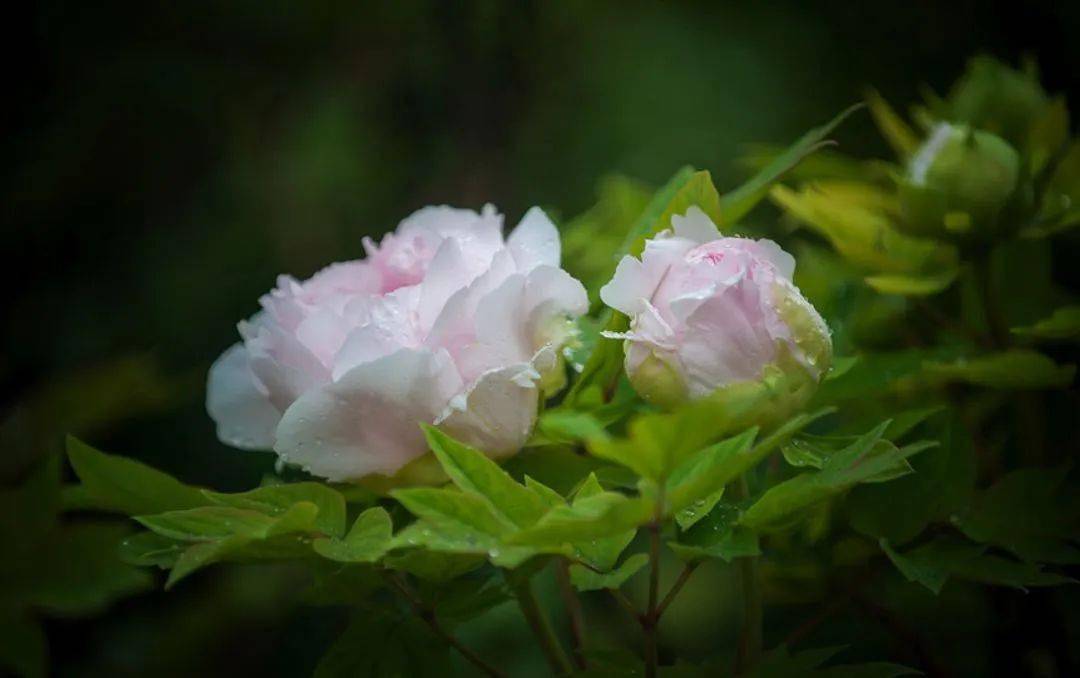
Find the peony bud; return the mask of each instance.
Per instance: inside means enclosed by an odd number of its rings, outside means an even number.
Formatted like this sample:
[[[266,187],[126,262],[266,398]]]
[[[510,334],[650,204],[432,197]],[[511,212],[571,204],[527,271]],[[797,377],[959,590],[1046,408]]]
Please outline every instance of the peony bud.
[[[433,423],[494,457],[516,453],[531,433],[542,392],[560,383],[561,349],[571,335],[568,319],[584,313],[588,304],[583,286],[559,267],[560,247],[557,230],[543,212],[534,207],[504,242],[501,218],[489,204],[482,212],[430,206],[412,214],[378,244],[364,239],[368,259],[332,265],[302,283],[283,275],[274,290],[260,300],[263,310],[239,326],[242,341],[226,351],[210,370],[206,404],[223,442],[244,449],[274,449],[282,459],[330,480],[350,480],[373,474],[392,475],[427,451],[418,423]]]
[[[602,301],[631,318],[628,333],[606,333],[606,337],[625,339],[625,368],[631,382],[642,398],[668,408],[688,399],[699,399],[736,385],[763,382],[777,376],[788,377],[790,392],[804,402],[831,362],[831,338],[825,323],[792,283],[795,260],[772,241],[721,236],[712,221],[698,207],[691,207],[685,216],[672,216],[673,231],[665,231],[647,242],[641,258],[623,257],[612,279],[600,291]]]
[[[947,123],[939,123],[924,144],[912,157],[905,177],[901,182],[901,200],[905,224],[915,232],[925,234],[985,235],[995,230],[998,215],[1012,196],[1018,182],[1020,165],[1019,155],[1007,142],[993,134]]]

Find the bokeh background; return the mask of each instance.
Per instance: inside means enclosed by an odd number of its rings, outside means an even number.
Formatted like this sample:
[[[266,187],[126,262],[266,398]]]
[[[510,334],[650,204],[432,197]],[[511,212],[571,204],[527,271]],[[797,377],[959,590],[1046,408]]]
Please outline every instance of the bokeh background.
[[[236,338],[235,326],[283,271],[304,278],[331,261],[362,256],[361,236],[382,234],[415,208],[436,202],[472,207],[494,202],[512,224],[534,203],[565,219],[591,206],[601,177],[618,172],[656,185],[685,163],[710,170],[722,190],[746,175],[737,162],[747,142],[786,143],[854,102],[871,83],[896,104],[913,101],[922,83],[943,92],[973,53],[985,52],[1016,63],[1024,54],[1037,59],[1045,86],[1080,110],[1080,3],[874,2],[497,2],[493,1],[235,2],[135,3],[27,2],[8,15],[8,67],[2,235],[10,275],[0,346],[1,481],[15,480],[33,456],[74,431],[101,448],[137,457],[193,482],[233,491],[253,486],[273,465],[272,456],[231,451],[217,442],[203,407],[204,375],[211,361]],[[342,616],[296,605],[289,576],[271,569],[219,569],[193,579],[172,595],[157,593],[122,602],[98,619],[48,622],[57,675],[305,675],[340,628]],[[694,605],[720,606],[731,593],[704,576],[673,616],[669,633],[700,649],[731,629],[698,625]],[[535,658],[511,611],[467,633],[525,674]],[[999,664],[985,628],[973,630],[958,675],[1033,666],[1022,653]],[[847,121],[836,136],[845,151],[865,157],[886,152],[866,114]],[[1077,628],[1060,619],[1048,625],[1053,645],[1076,648]],[[849,630],[902,661],[886,636],[853,624]],[[772,220],[767,207],[753,218]]]

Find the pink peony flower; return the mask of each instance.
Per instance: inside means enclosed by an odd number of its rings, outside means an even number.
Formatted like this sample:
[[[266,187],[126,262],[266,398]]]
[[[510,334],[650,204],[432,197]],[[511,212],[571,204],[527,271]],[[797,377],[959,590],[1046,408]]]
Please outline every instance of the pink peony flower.
[[[531,208],[507,240],[502,237],[502,217],[488,204],[480,213],[443,206],[420,209],[377,243],[365,238],[366,259],[330,265],[304,282],[282,275],[276,288],[259,300],[263,310],[238,325],[242,340],[230,348],[211,366],[206,403],[222,442],[245,449],[274,449],[282,459],[330,480],[356,479],[371,474],[391,475],[427,451],[418,423],[432,423],[496,458],[517,452],[532,431],[541,393],[560,385],[563,373],[562,348],[573,332],[570,319],[585,312],[588,304],[584,287],[559,267],[560,247],[557,229],[539,208]]]
[[[665,406],[706,396],[730,384],[761,380],[768,366],[778,366],[787,373],[795,365],[817,382],[831,360],[831,340],[825,323],[792,283],[795,260],[772,241],[721,236],[713,222],[698,207],[691,207],[685,216],[672,216],[673,231],[665,231],[647,242],[641,258],[623,257],[612,279],[599,292],[603,302],[630,317],[629,332],[604,334],[609,337],[625,339],[625,368],[632,383],[642,397]]]

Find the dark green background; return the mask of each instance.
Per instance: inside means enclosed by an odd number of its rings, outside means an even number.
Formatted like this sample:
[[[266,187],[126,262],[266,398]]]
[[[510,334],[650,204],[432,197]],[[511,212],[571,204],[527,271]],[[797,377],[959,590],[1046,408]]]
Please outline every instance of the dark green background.
[[[617,171],[657,184],[686,162],[712,171],[722,190],[743,176],[734,161],[747,141],[787,142],[858,99],[870,83],[899,105],[916,98],[920,82],[943,92],[971,54],[984,51],[1016,63],[1025,53],[1038,59],[1048,91],[1067,94],[1072,109],[1080,109],[1080,3],[868,2],[651,3],[647,2],[249,2],[41,3],[23,6],[8,17],[5,158],[3,243],[10,269],[0,357],[0,404],[5,416],[3,478],[16,477],[27,456],[73,429],[101,447],[147,460],[190,481],[227,489],[250,488],[273,463],[270,456],[237,452],[218,444],[202,406],[204,370],[235,338],[235,327],[282,271],[305,277],[328,262],[361,256],[360,236],[381,234],[423,204],[498,205],[512,225],[532,203],[567,218],[590,206],[598,178]],[[203,575],[175,592],[124,603],[103,620],[50,623],[55,663],[62,675],[217,674],[231,670],[274,675],[305,673],[339,627],[340,616],[293,610],[280,574],[261,570]],[[864,114],[845,124],[837,136],[846,152],[869,156],[885,150]],[[672,627],[707,646],[709,634],[733,631],[697,628],[688,604]],[[478,630],[478,641],[512,654],[521,637]],[[701,587],[695,596],[718,606],[729,593]],[[992,654],[983,634],[962,652]],[[972,665],[989,671],[996,663],[973,659]]]

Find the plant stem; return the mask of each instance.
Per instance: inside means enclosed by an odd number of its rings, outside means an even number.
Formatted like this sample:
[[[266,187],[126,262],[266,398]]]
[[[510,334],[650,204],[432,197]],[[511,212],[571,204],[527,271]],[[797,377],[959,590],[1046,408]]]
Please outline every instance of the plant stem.
[[[519,606],[526,620],[537,639],[544,654],[553,672],[559,676],[572,674],[574,670],[572,665],[555,634],[546,615],[541,608],[528,580],[512,584]]]
[[[572,654],[575,665],[580,669],[587,669],[587,664],[584,654],[584,618],[580,599],[573,588],[569,574],[569,564],[567,560],[561,558],[557,564],[556,574],[568,616],[573,641]]]
[[[644,650],[646,665],[646,678],[656,678],[659,660],[657,630],[659,619],[658,608],[660,564],[660,535],[664,506],[664,500],[663,483],[657,497],[655,515],[648,527],[650,534],[650,549],[649,553],[650,571],[648,605],[646,612],[640,617],[644,638]]]
[[[443,640],[484,673],[492,678],[507,678],[505,674],[494,667],[472,650],[463,644],[440,624],[434,610],[424,604],[411,590],[403,579],[396,575],[387,574],[387,581],[405,598],[416,615],[429,626],[433,633]]]
[[[657,622],[667,608],[672,603],[675,597],[697,568],[699,563],[695,562],[686,565],[676,581],[672,586],[659,606],[657,610]]]
[[[759,565],[757,556],[739,558],[739,573],[743,595],[744,609],[744,625],[740,640],[736,661],[736,674],[744,674],[755,666],[760,657],[763,644],[763,604],[760,583]],[[748,498],[750,494],[745,475],[740,477],[738,486],[743,497]]]

